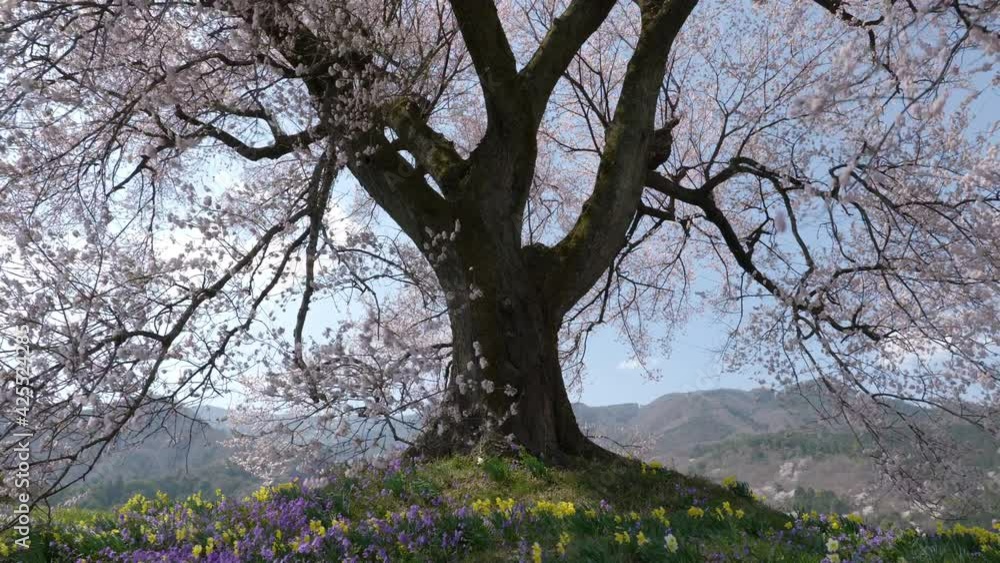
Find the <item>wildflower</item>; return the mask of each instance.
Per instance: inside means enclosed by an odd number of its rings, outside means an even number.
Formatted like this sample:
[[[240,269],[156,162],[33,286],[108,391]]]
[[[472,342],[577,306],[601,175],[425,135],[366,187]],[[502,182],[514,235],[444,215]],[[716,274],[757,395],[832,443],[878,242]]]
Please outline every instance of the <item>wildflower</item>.
[[[538,542],[535,542],[532,546],[532,557],[533,563],[542,563],[542,549]]]
[[[616,543],[621,544],[627,544],[631,542],[631,537],[628,531],[624,531],[622,532],[615,532],[614,537]]]
[[[737,519],[741,519],[745,516],[745,512],[741,509],[737,509],[734,514]]]
[[[784,526],[785,528],[786,529],[791,530],[793,527],[793,523],[789,521],[790,522],[786,522]]]
[[[678,549],[678,542],[673,534],[667,534],[665,537],[665,545],[667,550],[671,553],[676,553]]]
[[[704,510],[698,507],[693,506],[688,509],[687,513],[689,517],[694,518],[702,518],[704,515]]]
[[[830,563],[842,563],[838,554],[828,554],[826,558],[829,562]]]
[[[663,469],[664,466],[662,462],[656,461],[652,461],[648,463],[643,462],[641,466],[641,471],[643,475],[647,474],[647,468],[649,473],[653,473],[654,474]]]
[[[585,512],[585,516],[588,518],[596,518],[597,514],[596,510],[592,509],[587,509]]]
[[[562,557],[564,557],[566,553],[566,549],[571,539],[570,535],[566,532],[562,532],[559,537],[559,541],[556,546],[556,550],[558,554]]]
[[[837,552],[839,549],[839,542],[835,539],[832,538],[827,541],[826,546],[828,552],[831,553]]]
[[[737,480],[735,476],[728,476],[723,479],[722,484],[725,488],[734,489],[737,485]]]
[[[658,507],[660,508],[653,509],[651,513],[653,517],[659,521],[666,527],[670,527],[670,521],[666,517],[666,510],[662,507]]]
[[[543,514],[547,513],[561,519],[568,516],[572,516],[576,513],[574,503],[564,501],[555,503],[549,501],[539,500],[536,504],[532,512],[536,514]]]
[[[863,521],[862,517],[856,513],[851,513],[846,516],[846,519],[854,524],[861,525]]]
[[[267,486],[263,486],[255,492],[250,495],[256,500],[262,503],[267,502],[271,497],[271,490]]]
[[[488,499],[484,499],[482,500],[477,500],[472,503],[472,508],[475,513],[485,516],[489,514],[491,510],[491,501]]]
[[[203,549],[201,545],[195,545],[193,549],[192,550],[192,554],[193,558],[198,559],[201,555],[203,551]]]
[[[514,499],[509,498],[505,501],[498,497],[494,500],[498,511],[509,515],[513,510],[515,503]]]
[[[483,457],[479,456],[477,456],[476,461],[477,465],[482,465],[484,461]]]
[[[648,538],[646,537],[642,531],[639,531],[637,535],[636,536],[636,541],[637,545],[642,546],[649,542]]]

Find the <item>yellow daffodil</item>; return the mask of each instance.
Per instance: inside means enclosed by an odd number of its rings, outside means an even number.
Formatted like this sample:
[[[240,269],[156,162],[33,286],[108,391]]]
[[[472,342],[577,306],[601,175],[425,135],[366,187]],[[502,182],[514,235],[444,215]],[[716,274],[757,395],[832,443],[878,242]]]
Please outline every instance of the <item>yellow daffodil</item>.
[[[666,516],[666,509],[662,507],[659,507],[652,510],[651,514],[655,518],[660,522],[666,527],[669,527],[670,523],[669,519]]]
[[[472,508],[475,513],[485,516],[491,512],[492,504],[489,499],[484,499],[480,500],[477,500],[472,503]]]
[[[556,546],[556,551],[561,557],[566,555],[566,549],[571,539],[570,535],[566,532],[562,532],[559,537],[559,541]]]
[[[539,500],[531,511],[536,514],[550,514],[560,519],[566,517],[571,516],[575,514],[575,505],[570,502],[562,502],[554,503],[549,501]]]
[[[508,514],[512,513],[515,503],[514,499],[510,498],[503,500],[499,497],[495,498],[495,503],[498,511],[503,513]]]

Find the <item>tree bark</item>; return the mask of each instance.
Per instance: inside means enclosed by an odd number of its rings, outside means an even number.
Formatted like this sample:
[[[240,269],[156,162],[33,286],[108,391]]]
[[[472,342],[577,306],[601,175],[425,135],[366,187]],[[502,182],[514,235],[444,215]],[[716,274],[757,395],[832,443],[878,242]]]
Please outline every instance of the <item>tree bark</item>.
[[[450,316],[454,348],[446,394],[440,414],[428,424],[414,451],[420,455],[437,457],[469,452],[481,446],[490,447],[509,439],[549,463],[565,465],[579,458],[614,457],[611,453],[594,444],[580,430],[564,383],[559,359],[558,340],[561,313],[549,304],[539,288],[540,282],[531,272],[500,268],[487,283],[480,276],[474,283],[484,294],[473,299],[467,289],[468,275],[458,284],[451,283]]]
[[[483,445],[489,447],[507,439],[549,462],[564,465],[576,458],[609,457],[613,455],[590,441],[579,428],[564,384],[559,358],[559,333],[563,312],[545,293],[545,269],[533,258],[533,247],[521,248],[519,237],[496,225],[470,230],[471,236],[460,232],[454,244],[455,253],[436,265],[437,274],[447,294],[453,345],[447,388],[439,416],[428,424],[414,451],[420,455],[437,457],[469,452]],[[498,233],[491,244],[484,244],[483,233]],[[474,222],[477,217],[466,215],[466,222]]]

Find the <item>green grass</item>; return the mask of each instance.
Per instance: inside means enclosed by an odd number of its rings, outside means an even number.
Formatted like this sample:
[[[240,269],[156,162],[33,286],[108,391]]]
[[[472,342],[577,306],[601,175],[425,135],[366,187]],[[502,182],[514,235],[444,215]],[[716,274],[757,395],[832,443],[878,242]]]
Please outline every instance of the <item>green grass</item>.
[[[359,523],[401,514],[415,505],[439,514],[436,529],[463,530],[462,555],[426,555],[400,550],[392,561],[460,561],[494,563],[532,559],[532,546],[537,544],[543,561],[604,562],[661,562],[744,561],[819,562],[827,556],[829,539],[839,540],[837,551],[845,561],[863,544],[874,545],[858,517],[822,517],[814,513],[793,518],[758,501],[745,484],[729,478],[722,484],[635,462],[583,462],[571,468],[551,468],[534,457],[458,457],[428,462],[407,469],[339,478],[312,496],[328,506],[327,513],[311,516],[328,523],[334,518],[351,521],[351,540],[362,546],[366,538]],[[911,530],[897,530],[876,551],[885,562],[1000,562],[1000,533],[979,528],[958,527],[926,536]],[[51,525],[40,527],[33,544],[43,547],[52,538],[71,543],[77,553],[91,558],[104,546],[127,551],[129,545],[115,535],[119,525],[116,514],[90,510],[62,509],[55,511]],[[45,555],[38,546],[35,553],[21,555],[23,561],[46,561]],[[668,552],[664,539],[668,532],[677,540],[677,552]],[[300,495],[293,487],[271,495]],[[457,508],[466,506],[466,516],[453,514]],[[187,538],[194,546],[208,538]],[[316,556],[292,561],[324,561]]]

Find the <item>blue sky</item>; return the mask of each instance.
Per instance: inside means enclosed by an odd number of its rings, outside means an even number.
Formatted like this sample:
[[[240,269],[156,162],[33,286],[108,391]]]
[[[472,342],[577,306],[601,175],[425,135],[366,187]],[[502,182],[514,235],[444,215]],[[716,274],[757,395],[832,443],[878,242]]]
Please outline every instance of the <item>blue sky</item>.
[[[760,386],[750,374],[721,374],[718,348],[723,345],[728,329],[714,314],[694,315],[685,327],[677,331],[670,354],[657,356],[657,365],[663,376],[657,381],[650,381],[637,369],[626,369],[622,364],[633,355],[628,347],[617,342],[613,327],[602,327],[591,339],[585,361],[589,372],[580,400],[588,405],[606,405],[632,402],[646,404],[666,393],[685,392],[722,388],[751,389]],[[972,104],[973,120],[970,134],[987,130],[1000,120],[1000,90],[992,88],[985,76],[979,76],[974,84],[985,92]]]
[[[590,341],[585,361],[589,371],[580,400],[587,405],[605,405],[625,403],[646,404],[666,393],[683,392],[722,388],[750,389],[759,386],[749,375],[724,374],[720,373],[718,349],[723,343],[728,327],[720,325],[713,315],[692,318],[685,328],[677,332],[669,356],[653,354],[656,367],[662,372],[659,381],[651,381],[641,370],[625,365],[631,356],[629,347],[616,341],[615,329],[603,326]]]

